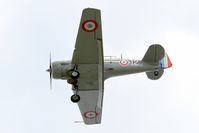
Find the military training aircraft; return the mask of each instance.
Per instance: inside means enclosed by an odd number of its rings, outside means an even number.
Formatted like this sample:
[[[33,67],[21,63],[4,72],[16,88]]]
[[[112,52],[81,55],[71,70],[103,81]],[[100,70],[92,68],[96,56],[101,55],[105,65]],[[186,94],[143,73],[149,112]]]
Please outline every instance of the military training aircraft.
[[[172,66],[171,62],[163,47],[158,44],[154,44],[149,47],[147,51],[142,60],[133,60],[120,58],[116,58],[112,56],[104,57],[103,52],[102,26],[101,19],[101,15],[100,10],[91,8],[87,8],[83,10],[78,33],[76,41],[75,47],[71,61],[58,61],[51,63],[51,56],[50,59],[50,65],[48,70],[47,70],[50,74],[50,84],[52,84],[52,78],[57,79],[67,80],[68,83],[72,85],[72,90],[74,94],[71,97],[71,101],[78,104],[79,108],[85,124],[91,125],[92,124],[101,124],[102,111],[104,88],[104,81],[109,78],[116,76],[118,76],[136,73],[145,72],[148,78],[152,80],[157,80],[163,75],[164,69],[168,68]]]

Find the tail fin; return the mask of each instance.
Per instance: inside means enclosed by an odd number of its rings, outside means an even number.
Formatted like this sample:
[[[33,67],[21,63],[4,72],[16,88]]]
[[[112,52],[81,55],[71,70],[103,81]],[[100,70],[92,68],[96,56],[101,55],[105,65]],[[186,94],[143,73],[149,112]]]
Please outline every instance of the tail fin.
[[[165,51],[163,47],[161,45],[157,44],[154,44],[150,46],[147,51],[142,60],[142,61],[152,64],[159,64],[160,60],[165,56]]]
[[[151,71],[146,72],[147,77],[152,80],[156,80],[160,78],[163,75],[165,67],[166,68],[168,68],[172,66],[172,64],[169,58],[164,49],[161,45],[157,44],[153,44],[155,45],[151,45],[148,49],[145,55],[142,60],[143,61],[150,64],[154,65],[158,65],[159,67],[158,69]]]
[[[165,55],[160,61],[160,66],[163,70],[164,69],[168,68],[172,66],[172,64],[170,60],[168,55],[167,54],[166,52]]]

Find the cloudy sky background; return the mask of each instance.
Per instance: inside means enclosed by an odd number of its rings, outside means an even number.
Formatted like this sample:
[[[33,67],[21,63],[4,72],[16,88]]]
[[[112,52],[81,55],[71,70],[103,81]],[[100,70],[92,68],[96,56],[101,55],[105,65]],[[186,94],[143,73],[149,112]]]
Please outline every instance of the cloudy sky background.
[[[0,3],[0,133],[58,133],[75,132],[88,133],[92,132],[99,133],[105,132],[124,133],[193,133],[199,133],[199,97],[198,68],[199,64],[198,60],[199,54],[198,50],[199,40],[199,0],[169,0],[165,1],[155,0],[124,0],[120,1],[112,0],[51,0],[1,0]],[[154,43],[159,43],[163,45],[171,59],[173,66],[171,69],[166,70],[163,76],[160,80],[154,81],[148,80],[144,73],[114,78],[105,81],[105,91],[102,124],[98,125],[90,126],[74,123],[82,120],[80,113],[77,106],[69,101],[72,94],[71,87],[65,81],[57,80],[53,80],[53,91],[49,90],[49,75],[44,71],[48,68],[49,62],[49,52],[51,51],[53,60],[70,60],[72,56],[82,10],[87,7],[94,7],[102,10],[103,33],[104,49],[104,55],[112,55],[119,56],[122,52],[124,58],[141,59],[150,45]]]

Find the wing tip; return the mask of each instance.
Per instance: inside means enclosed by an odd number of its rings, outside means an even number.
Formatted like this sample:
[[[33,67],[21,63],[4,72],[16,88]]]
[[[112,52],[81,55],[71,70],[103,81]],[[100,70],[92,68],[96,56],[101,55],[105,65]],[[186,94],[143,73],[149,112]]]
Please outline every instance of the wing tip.
[[[85,125],[94,125],[101,124],[101,122],[89,123],[84,122]]]
[[[85,11],[91,10],[90,11],[92,10],[93,11],[100,11],[100,9],[95,8],[91,8],[89,7],[82,10]]]

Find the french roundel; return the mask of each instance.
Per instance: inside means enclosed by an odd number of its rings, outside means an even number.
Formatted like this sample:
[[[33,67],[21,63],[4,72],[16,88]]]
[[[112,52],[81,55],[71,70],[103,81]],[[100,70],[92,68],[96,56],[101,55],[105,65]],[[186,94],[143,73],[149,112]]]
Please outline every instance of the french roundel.
[[[85,118],[92,119],[97,117],[98,113],[94,111],[88,111],[90,112],[85,112],[84,115]]]
[[[87,32],[94,32],[98,27],[98,25],[96,21],[92,20],[87,20],[83,22],[82,25],[82,29]]]
[[[119,63],[120,65],[124,67],[129,65],[129,61],[126,59],[121,59]]]

